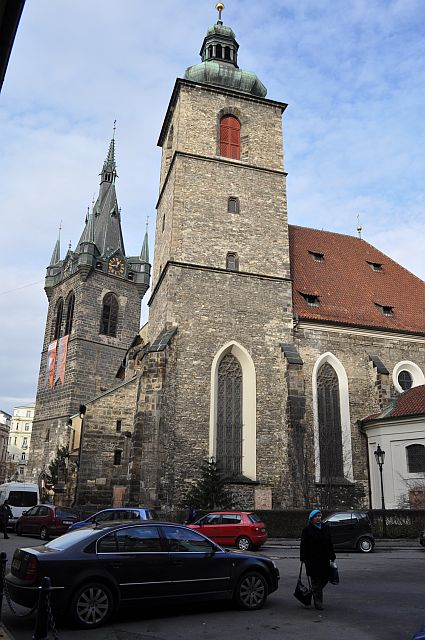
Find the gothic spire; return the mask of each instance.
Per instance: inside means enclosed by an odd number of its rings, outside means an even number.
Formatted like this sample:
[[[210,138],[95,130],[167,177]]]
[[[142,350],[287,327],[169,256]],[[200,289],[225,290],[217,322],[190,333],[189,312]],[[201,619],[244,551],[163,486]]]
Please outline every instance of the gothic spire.
[[[148,234],[148,220],[146,223],[146,229],[143,243],[140,256],[140,262],[147,264],[149,264],[149,255]]]
[[[86,225],[84,229],[80,240],[80,244],[86,242],[84,243],[88,243],[95,244],[94,227],[94,216],[93,212],[88,210],[86,218]]]
[[[59,227],[58,236],[52,255],[49,266],[53,266],[58,264],[60,261],[60,240],[61,224]]]
[[[116,121],[115,119],[113,129],[113,135],[109,147],[108,153],[101,172],[101,182],[110,182],[114,183],[117,176],[116,170],[115,151],[115,139]]]

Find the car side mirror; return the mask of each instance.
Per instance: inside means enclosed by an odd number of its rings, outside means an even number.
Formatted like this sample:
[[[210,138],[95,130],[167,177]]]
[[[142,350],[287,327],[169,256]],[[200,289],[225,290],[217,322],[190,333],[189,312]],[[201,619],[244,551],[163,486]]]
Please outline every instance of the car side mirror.
[[[22,514],[23,516],[27,515],[28,511],[23,511]]]

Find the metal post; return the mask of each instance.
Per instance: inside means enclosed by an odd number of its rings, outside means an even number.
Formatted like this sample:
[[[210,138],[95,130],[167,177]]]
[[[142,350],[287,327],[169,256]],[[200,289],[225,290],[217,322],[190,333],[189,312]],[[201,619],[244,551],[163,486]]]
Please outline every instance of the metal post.
[[[383,537],[387,537],[386,524],[385,502],[384,499],[383,477],[383,463],[380,463],[379,466],[380,475],[381,493],[381,497],[382,519],[382,523]]]
[[[4,590],[4,584],[6,565],[7,556],[5,552],[1,552],[0,555],[0,622],[1,624],[2,610],[2,606]]]
[[[37,613],[36,623],[32,640],[48,640],[48,598],[50,597],[51,585],[51,581],[49,577],[43,577],[41,583]]]

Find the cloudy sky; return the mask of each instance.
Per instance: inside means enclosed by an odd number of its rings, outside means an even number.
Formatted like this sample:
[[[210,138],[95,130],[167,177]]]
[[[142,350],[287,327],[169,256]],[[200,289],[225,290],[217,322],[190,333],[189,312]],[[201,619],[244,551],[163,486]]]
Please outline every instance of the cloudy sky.
[[[98,188],[98,175],[107,152],[114,118],[117,122],[118,193],[127,255],[139,254],[148,215],[152,250],[160,155],[156,142],[176,76],[182,76],[186,67],[199,61],[199,50],[208,26],[216,21],[215,0],[159,0],[155,3],[140,0],[27,0],[0,98],[0,192],[1,221],[0,286],[0,408],[11,413],[14,406],[34,400],[47,306],[42,283],[61,223],[62,256],[70,241],[74,248],[82,229],[86,210]],[[316,0],[226,0],[223,21],[234,28],[240,45],[239,66],[256,72],[268,89],[268,97],[290,104],[284,115],[285,161],[288,174],[288,202],[290,223],[355,234],[359,214],[364,238],[425,279],[425,213],[424,208],[425,178],[424,0],[328,0],[319,4]]]

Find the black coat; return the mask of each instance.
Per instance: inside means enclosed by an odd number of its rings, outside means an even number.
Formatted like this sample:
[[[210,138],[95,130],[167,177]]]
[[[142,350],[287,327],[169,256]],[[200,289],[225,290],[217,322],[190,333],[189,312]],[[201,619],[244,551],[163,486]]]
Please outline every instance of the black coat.
[[[2,504],[0,507],[0,522],[3,524],[7,525],[9,518],[12,518],[13,516],[12,510],[8,504]]]
[[[306,571],[309,576],[327,578],[329,574],[329,562],[335,560],[335,554],[332,542],[329,527],[324,523],[320,529],[311,523],[302,531],[300,550],[300,560],[306,564]]]

